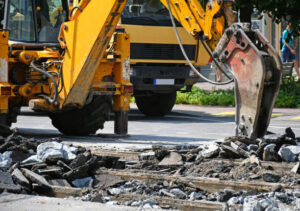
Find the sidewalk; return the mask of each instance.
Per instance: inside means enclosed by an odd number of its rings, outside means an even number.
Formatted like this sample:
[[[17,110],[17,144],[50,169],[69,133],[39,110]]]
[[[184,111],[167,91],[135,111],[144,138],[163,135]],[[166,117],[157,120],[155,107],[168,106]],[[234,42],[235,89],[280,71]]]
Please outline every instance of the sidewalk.
[[[203,90],[224,90],[233,89],[234,87],[234,82],[231,83],[226,85],[214,85],[210,83],[206,82],[202,82],[198,83],[194,84],[196,85],[193,85]]]

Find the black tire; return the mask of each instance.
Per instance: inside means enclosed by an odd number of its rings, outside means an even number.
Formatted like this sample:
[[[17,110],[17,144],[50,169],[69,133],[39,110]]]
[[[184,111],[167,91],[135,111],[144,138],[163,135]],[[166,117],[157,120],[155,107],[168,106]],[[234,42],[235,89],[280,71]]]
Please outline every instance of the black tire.
[[[170,112],[172,109],[176,101],[176,91],[174,91],[170,93],[153,93],[152,95],[146,96],[135,96],[136,104],[139,110],[144,114],[148,116],[163,116]]]
[[[95,134],[98,129],[103,129],[105,121],[109,120],[109,114],[111,110],[112,106],[112,96],[95,96],[91,103],[87,104],[83,108],[74,110],[57,113],[53,114],[49,114],[50,119],[51,118],[53,126],[57,128],[62,134],[69,135],[79,135],[81,136],[86,135]]]
[[[12,131],[10,129],[11,125],[17,121],[17,117],[20,113],[20,107],[16,106],[15,107],[9,106],[9,110],[7,114],[0,114],[0,135],[4,137],[6,137],[12,133]]]

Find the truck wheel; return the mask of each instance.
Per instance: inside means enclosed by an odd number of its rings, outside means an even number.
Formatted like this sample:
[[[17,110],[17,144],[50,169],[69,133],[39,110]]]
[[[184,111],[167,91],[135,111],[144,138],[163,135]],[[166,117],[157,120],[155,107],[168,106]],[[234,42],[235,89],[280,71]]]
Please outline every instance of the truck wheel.
[[[172,109],[175,103],[176,99],[176,91],[174,91],[170,93],[154,93],[153,95],[147,96],[136,96],[135,98],[138,109],[144,114],[148,116],[163,116],[170,112]]]
[[[57,128],[62,134],[69,135],[86,135],[95,134],[98,129],[103,129],[105,121],[109,120],[109,114],[111,110],[112,106],[112,100],[111,96],[95,96],[91,103],[87,104],[83,108],[51,114],[49,114],[50,119],[51,118],[53,126]]]

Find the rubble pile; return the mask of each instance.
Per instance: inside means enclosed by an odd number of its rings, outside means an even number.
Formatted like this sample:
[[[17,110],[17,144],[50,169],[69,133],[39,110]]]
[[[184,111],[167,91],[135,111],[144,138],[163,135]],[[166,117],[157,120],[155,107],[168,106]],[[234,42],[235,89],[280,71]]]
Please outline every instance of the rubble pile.
[[[196,186],[191,182],[173,181],[161,179],[140,181],[109,174],[107,170],[121,170],[133,172],[155,172],[162,175],[184,177],[188,176],[217,178],[223,180],[253,181],[283,184],[291,186],[300,184],[299,163],[300,145],[292,130],[288,127],[283,135],[269,134],[263,139],[251,140],[244,138],[233,137],[227,138],[222,142],[198,146],[185,145],[168,147],[154,145],[151,150],[137,151],[139,160],[127,160],[111,156],[95,156],[88,150],[84,148],[65,145],[57,138],[39,140],[32,138],[27,138],[14,134],[0,141],[0,192],[6,191],[15,193],[38,194],[59,197],[75,197],[81,200],[112,204],[120,204],[144,208],[158,208],[162,205],[156,200],[160,197],[166,197],[174,199],[193,201],[202,200],[216,202],[222,202],[235,209],[246,208],[250,210],[277,210],[300,209],[300,190],[286,189],[279,185],[270,193],[260,193],[253,191],[236,191],[229,189],[214,193],[203,190]],[[270,160],[274,163],[285,163],[294,167],[289,170],[277,168],[270,164]],[[148,196],[146,198],[126,199],[126,195]],[[169,205],[161,208],[176,208]]]
[[[231,159],[241,159],[250,158],[251,155],[253,155],[264,161],[285,162],[294,162],[299,160],[300,148],[300,143],[296,138],[294,133],[291,128],[286,128],[285,134],[281,135],[275,134],[268,134],[263,138],[252,140],[246,138],[240,137],[230,137],[225,139],[224,142],[219,143],[199,149],[199,152],[196,160],[201,159],[217,157]]]
[[[98,168],[101,164],[98,159],[99,157],[93,156],[90,151],[89,151],[84,148],[78,148],[62,144],[60,139],[58,138],[39,140],[31,138],[30,139],[13,134],[4,140],[2,140],[1,150],[0,175],[1,175],[0,186],[1,191],[5,190],[9,192],[18,193],[34,194],[37,193],[52,196],[60,196],[64,194],[64,191],[68,191],[77,195],[81,194],[81,188],[85,187],[92,186],[93,180],[91,176],[94,175],[93,170]],[[116,165],[118,162],[115,163],[108,161],[108,163]]]
[[[262,180],[266,182],[279,182],[292,185],[296,184],[300,184],[299,167],[300,143],[291,129],[292,128],[287,128],[285,134],[281,135],[275,134],[266,135],[263,139],[258,139],[254,141],[245,138],[235,137],[226,138],[223,143],[215,143],[209,146],[200,146],[198,149],[199,152],[195,155],[188,154],[188,157],[196,158],[192,164],[187,163],[188,167],[184,169],[181,174],[185,175],[204,176],[223,179],[242,180]],[[279,168],[275,169],[271,166],[266,165],[262,165],[264,161],[269,161],[281,163],[293,163],[294,167],[289,171]],[[225,160],[243,160],[239,163],[231,162],[223,162]],[[221,158],[218,160],[212,160],[212,158]]]
[[[298,210],[300,207],[300,190],[284,190],[280,188],[274,189],[274,191],[265,193],[259,193],[243,191],[236,192],[230,189],[225,189],[224,191],[215,193],[210,193],[191,186],[186,184],[176,183],[160,182],[156,183],[150,182],[143,182],[136,180],[132,180],[118,186],[102,189],[100,191],[95,189],[91,192],[82,197],[76,198],[85,201],[94,201],[103,203],[124,205],[129,206],[133,206],[143,208],[158,208],[160,207],[155,199],[155,196],[169,197],[171,198],[182,199],[190,201],[204,200],[214,202],[224,202],[233,209],[229,210],[255,210],[259,211],[268,210],[287,210],[285,211]],[[148,195],[150,198],[143,200],[132,200],[120,202],[116,200],[120,194],[131,194]],[[164,208],[172,208],[171,206],[161,207]]]

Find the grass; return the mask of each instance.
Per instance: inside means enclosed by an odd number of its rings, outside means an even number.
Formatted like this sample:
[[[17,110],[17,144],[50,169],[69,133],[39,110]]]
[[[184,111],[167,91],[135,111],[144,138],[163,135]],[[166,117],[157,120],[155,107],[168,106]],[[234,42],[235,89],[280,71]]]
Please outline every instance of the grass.
[[[185,93],[177,92],[177,95],[176,104],[182,104],[203,105],[208,105],[212,106],[216,105],[221,106],[233,106],[235,105],[234,94],[233,90],[224,91],[222,90],[217,90],[207,91],[194,87],[191,92]]]
[[[280,91],[275,104],[275,107],[282,108],[300,108],[300,83],[295,81],[293,77],[289,78],[291,79],[285,79],[282,84],[280,90]]]
[[[177,94],[176,104],[185,104],[198,105],[221,106],[235,106],[235,99],[233,90],[216,90],[206,91],[196,87],[193,87],[192,92],[182,93],[178,91]],[[289,79],[285,79],[282,84],[274,107],[281,108],[300,108],[300,83],[295,81],[293,77]],[[131,96],[130,101],[131,103],[135,103],[135,98]]]
[[[207,91],[194,87],[191,92],[185,93],[177,92],[176,104],[186,104],[199,105],[222,106],[235,106],[234,90],[217,90]],[[275,104],[275,107],[280,108],[300,108],[300,83],[295,82],[294,78],[289,79],[285,79],[281,86],[280,91]]]

